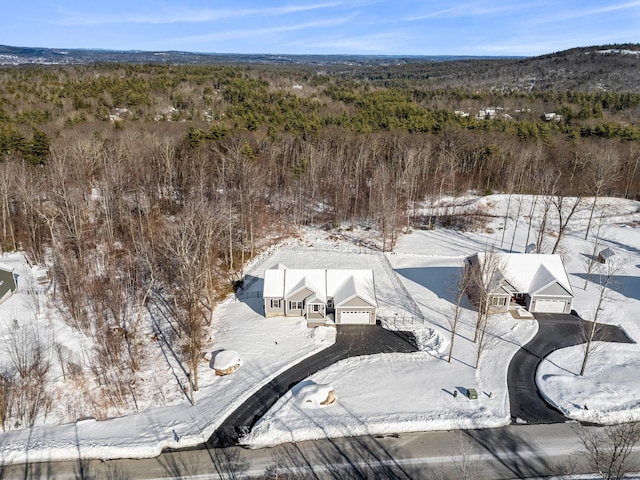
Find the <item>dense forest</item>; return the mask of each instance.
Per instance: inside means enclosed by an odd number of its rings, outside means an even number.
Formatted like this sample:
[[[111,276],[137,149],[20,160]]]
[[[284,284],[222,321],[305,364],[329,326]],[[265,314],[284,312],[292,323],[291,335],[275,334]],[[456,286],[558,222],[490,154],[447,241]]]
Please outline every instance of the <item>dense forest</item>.
[[[100,363],[92,367],[94,376],[114,404],[123,401],[140,362],[141,309],[155,294],[173,305],[175,344],[192,372],[196,372],[214,306],[240,277],[243,265],[263,247],[307,224],[330,227],[360,223],[380,232],[379,249],[391,249],[399,231],[406,226],[421,226],[425,220],[414,215],[415,207],[427,199],[450,195],[499,192],[640,198],[640,92],[560,89],[528,82],[525,88],[505,88],[444,79],[433,82],[419,72],[451,69],[447,64],[411,64],[331,71],[305,67],[127,64],[4,67],[0,69],[0,246],[3,251],[24,250],[31,262],[49,266],[58,306],[72,328],[94,340]],[[12,385],[24,392],[38,390],[43,370],[35,368],[17,376],[0,369],[0,391]],[[488,80],[492,62],[479,61]],[[638,85],[639,59],[631,64]],[[0,397],[0,418],[9,398]],[[191,378],[197,391],[197,374]]]

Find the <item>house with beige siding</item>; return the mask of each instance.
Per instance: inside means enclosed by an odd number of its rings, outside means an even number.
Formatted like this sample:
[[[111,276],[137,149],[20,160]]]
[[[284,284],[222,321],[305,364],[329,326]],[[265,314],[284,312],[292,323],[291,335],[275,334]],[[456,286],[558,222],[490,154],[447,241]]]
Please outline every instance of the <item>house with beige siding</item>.
[[[372,325],[376,323],[376,313],[377,307],[373,270],[321,269],[291,269],[279,265],[265,271],[263,292],[265,317],[286,316],[300,316],[305,317],[309,326],[322,325],[333,322],[337,324],[361,324]]]

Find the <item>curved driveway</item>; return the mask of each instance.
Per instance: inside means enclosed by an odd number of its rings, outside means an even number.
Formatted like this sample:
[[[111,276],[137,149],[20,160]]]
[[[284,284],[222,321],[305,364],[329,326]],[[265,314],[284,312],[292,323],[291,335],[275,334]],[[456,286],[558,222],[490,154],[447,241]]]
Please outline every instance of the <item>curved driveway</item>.
[[[259,390],[228,416],[207,442],[208,447],[223,447],[236,444],[240,435],[252,427],[276,402],[279,398],[296,384],[318,371],[331,365],[345,358],[378,353],[390,353],[395,352],[408,353],[417,351],[415,339],[411,332],[398,332],[386,330],[378,325],[373,326],[339,325],[335,344],[303,360],[282,373]]]
[[[541,361],[554,350],[583,343],[580,324],[588,327],[592,324],[573,315],[547,314],[536,314],[535,316],[539,323],[539,329],[534,338],[519,350],[512,359],[508,369],[507,378],[512,419],[524,421],[531,423],[556,423],[566,421],[566,417],[543,400],[538,391],[535,380],[536,371]],[[602,340],[621,343],[633,343],[619,327],[611,325],[598,324],[594,340]]]
[[[401,352],[406,353],[417,351],[413,335],[408,332],[394,332],[376,326],[337,326],[337,335],[335,344],[293,366],[279,375],[251,396],[239,407],[228,416],[207,442],[208,447],[224,447],[237,444],[239,437],[248,430],[275,404],[278,399],[296,384],[318,371],[346,358],[377,353]],[[513,356],[508,369],[507,378],[512,419],[537,424],[565,422],[566,418],[543,400],[538,391],[535,380],[536,371],[541,361],[554,350],[583,343],[580,324],[591,325],[575,315],[536,314],[539,325],[538,333]],[[598,325],[594,339],[623,343],[632,343],[622,330],[613,325]]]

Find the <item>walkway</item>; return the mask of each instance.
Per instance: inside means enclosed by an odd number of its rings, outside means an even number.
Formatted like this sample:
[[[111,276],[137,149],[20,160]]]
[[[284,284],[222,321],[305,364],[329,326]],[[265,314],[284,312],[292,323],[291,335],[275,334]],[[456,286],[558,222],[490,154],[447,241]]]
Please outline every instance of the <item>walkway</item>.
[[[547,355],[558,349],[583,343],[580,324],[590,329],[591,323],[573,315],[549,314],[536,314],[535,316],[539,323],[539,329],[535,337],[518,351],[512,359],[508,369],[507,378],[512,420],[516,420],[539,424],[564,422],[568,419],[557,410],[546,403],[539,393],[536,385],[535,378],[538,366]],[[594,339],[620,343],[633,343],[619,327],[611,325],[598,324]]]
[[[374,326],[338,325],[336,343],[330,347],[304,360],[285,371],[255,393],[238,408],[229,415],[207,442],[208,447],[224,447],[236,444],[239,437],[248,430],[275,404],[278,399],[296,384],[318,371],[327,367],[345,358],[380,353],[409,353],[417,351],[415,338],[411,332],[397,332],[386,330],[378,325]]]

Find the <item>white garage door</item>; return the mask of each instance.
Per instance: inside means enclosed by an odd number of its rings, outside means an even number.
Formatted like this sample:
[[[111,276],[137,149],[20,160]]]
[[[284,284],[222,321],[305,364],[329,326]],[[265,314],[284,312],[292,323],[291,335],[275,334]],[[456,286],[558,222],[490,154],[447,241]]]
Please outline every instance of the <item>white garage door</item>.
[[[536,301],[535,312],[542,313],[564,313],[566,305],[566,300],[558,300],[540,299]]]
[[[366,311],[341,311],[340,322],[342,324],[370,324],[370,313]]]

